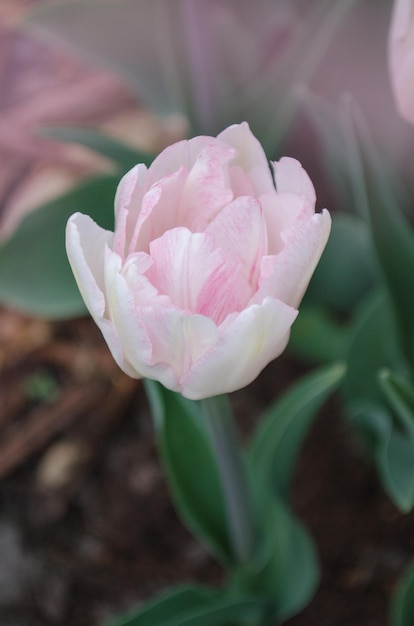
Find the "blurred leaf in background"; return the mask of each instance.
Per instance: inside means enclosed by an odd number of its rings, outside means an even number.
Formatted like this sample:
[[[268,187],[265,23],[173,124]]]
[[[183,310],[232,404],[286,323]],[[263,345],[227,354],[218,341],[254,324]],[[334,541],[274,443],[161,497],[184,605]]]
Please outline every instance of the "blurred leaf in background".
[[[305,7],[297,2],[265,0],[253,3],[248,0],[157,0],[144,3],[133,0],[71,0],[70,2],[46,3],[31,14],[26,22],[29,27],[55,41],[69,45],[71,49],[100,65],[114,70],[153,111],[161,115],[182,114],[189,121],[189,135],[206,134],[215,135],[230,124],[247,121],[269,155],[274,154],[276,145],[285,134],[297,108],[295,85],[309,81],[341,20],[356,0],[345,0],[333,3],[327,0],[318,0]]]
[[[305,357],[320,361],[323,355],[327,360],[340,357],[347,360],[347,373],[343,390],[345,409],[368,453],[375,463],[384,488],[401,511],[410,511],[414,505],[414,405],[412,399],[414,395],[414,292],[412,287],[414,272],[414,231],[400,204],[407,196],[394,168],[377,148],[362,114],[349,96],[343,98],[337,111],[312,95],[308,101],[311,116],[318,129],[331,178],[341,190],[343,206],[350,206],[351,212],[334,214],[332,236],[306,296],[297,331],[293,328],[293,349],[301,343],[300,350]]]

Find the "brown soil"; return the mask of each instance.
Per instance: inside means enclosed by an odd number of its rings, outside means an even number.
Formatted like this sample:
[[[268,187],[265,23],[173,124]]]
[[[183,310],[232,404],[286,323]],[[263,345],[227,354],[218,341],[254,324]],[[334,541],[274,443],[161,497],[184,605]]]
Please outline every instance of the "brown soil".
[[[3,343],[3,355],[10,355],[0,377],[2,393],[0,474],[4,475],[0,485],[0,619],[7,626],[93,626],[174,584],[191,581],[207,584],[220,584],[222,572],[180,523],[169,498],[155,450],[150,416],[140,382],[130,380],[118,371],[91,320],[51,325],[2,312],[2,328],[14,328]],[[323,568],[322,583],[312,604],[299,616],[288,622],[293,626],[381,626],[387,624],[387,606],[393,585],[414,553],[413,515],[401,516],[382,493],[375,475],[361,457],[346,422],[341,418],[336,401],[332,400],[315,422],[300,459],[293,491],[293,506],[312,533],[317,544]],[[286,356],[271,364],[252,386],[233,395],[234,409],[244,434],[250,431],[262,410],[278,393],[301,374],[303,368]]]

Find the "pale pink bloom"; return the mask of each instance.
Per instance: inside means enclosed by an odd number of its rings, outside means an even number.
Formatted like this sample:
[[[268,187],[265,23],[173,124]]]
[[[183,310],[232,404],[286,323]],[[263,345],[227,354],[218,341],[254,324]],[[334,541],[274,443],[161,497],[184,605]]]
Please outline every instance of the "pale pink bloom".
[[[410,123],[414,124],[414,0],[395,0],[394,4],[390,31],[389,36],[389,63],[391,82],[396,103],[400,115]]]
[[[330,217],[327,211],[315,215],[315,192],[312,183],[298,161],[286,157],[273,164],[273,180],[263,149],[246,124],[229,126],[217,138],[201,136],[174,144],[163,151],[148,169],[142,164],[136,166],[121,179],[115,199],[115,233],[101,229],[88,216],[77,213],[70,218],[67,228],[67,252],[81,293],[95,321],[100,328],[117,363],[129,376],[155,379],[193,400],[233,391],[249,384],[267,364],[282,352],[287,343],[291,326],[297,315],[297,308],[329,236]]]

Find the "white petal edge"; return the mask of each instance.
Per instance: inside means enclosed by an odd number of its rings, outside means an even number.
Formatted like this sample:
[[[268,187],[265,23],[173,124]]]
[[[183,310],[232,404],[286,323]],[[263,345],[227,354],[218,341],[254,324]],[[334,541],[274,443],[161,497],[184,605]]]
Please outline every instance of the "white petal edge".
[[[267,297],[261,305],[252,305],[241,312],[232,316],[219,327],[220,339],[190,370],[180,381],[181,393],[187,398],[196,400],[234,391],[247,385],[253,381],[267,364],[281,354],[288,341],[291,327],[297,315],[297,311],[280,301]]]
[[[116,329],[112,321],[106,317],[107,303],[104,272],[105,264],[105,251],[112,243],[114,234],[99,227],[89,216],[77,213],[69,219],[66,229],[66,247],[69,260],[76,281],[81,294],[90,313],[95,322],[100,329],[116,362],[123,371],[132,377],[137,377],[135,372],[125,358],[121,342]]]
[[[282,157],[279,161],[271,163],[273,164],[276,187],[278,193],[291,193],[304,196],[314,204],[316,201],[316,192],[309,176],[298,160],[290,157]]]
[[[217,138],[225,142],[237,150],[237,156],[232,163],[235,165],[240,165],[248,174],[255,187],[256,195],[267,193],[274,190],[274,186],[267,158],[263,149],[257,138],[253,135],[247,122],[243,122],[240,124],[235,124],[230,126],[220,133]]]

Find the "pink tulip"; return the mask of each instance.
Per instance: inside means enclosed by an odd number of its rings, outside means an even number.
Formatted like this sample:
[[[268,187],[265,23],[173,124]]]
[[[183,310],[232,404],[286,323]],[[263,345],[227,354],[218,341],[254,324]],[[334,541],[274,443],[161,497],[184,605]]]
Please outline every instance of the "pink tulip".
[[[395,0],[392,17],[389,39],[389,63],[391,82],[397,108],[401,116],[409,122],[414,124],[414,0]]]
[[[330,213],[315,214],[315,192],[312,183],[298,161],[286,157],[273,164],[276,188],[263,149],[246,124],[229,126],[216,138],[201,136],[174,144],[163,151],[148,169],[142,164],[136,166],[121,179],[115,199],[115,233],[101,229],[88,216],[77,213],[70,218],[67,228],[67,252],[80,290],[90,312],[102,332],[117,363],[128,375],[153,379],[191,399],[200,399],[236,390],[252,382],[267,364],[281,353],[286,346],[298,306],[327,241],[330,229]]]

